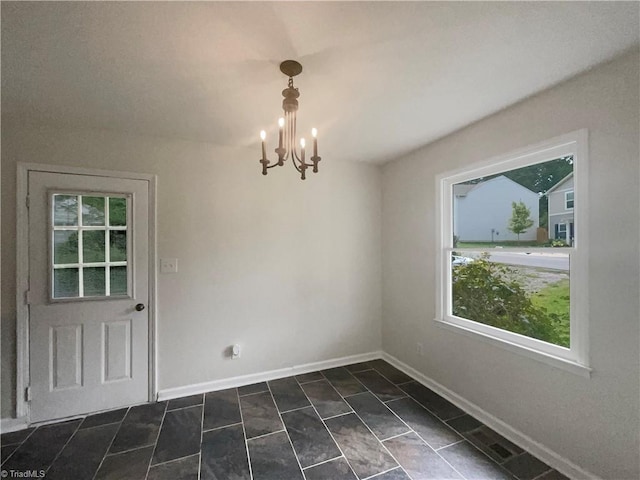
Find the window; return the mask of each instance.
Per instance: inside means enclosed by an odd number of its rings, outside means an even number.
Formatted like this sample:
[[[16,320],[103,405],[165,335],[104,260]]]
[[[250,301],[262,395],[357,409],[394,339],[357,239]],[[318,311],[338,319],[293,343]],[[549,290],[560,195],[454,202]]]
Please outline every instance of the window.
[[[569,192],[565,192],[565,209],[570,210],[574,208],[574,192],[572,191],[567,191]]]
[[[586,355],[587,319],[584,307],[587,289],[586,260],[586,198],[580,197],[580,207],[572,215],[571,242],[555,241],[554,226],[563,238],[568,239],[568,223],[548,225],[553,209],[565,207],[545,193],[572,176],[574,192],[569,197],[573,208],[574,195],[586,191],[586,132],[578,132],[463,170],[442,175],[437,180],[440,217],[437,323],[458,331],[480,336],[498,345],[580,373],[588,372]]]
[[[51,299],[70,299],[123,296],[128,295],[130,282],[128,263],[130,247],[127,221],[128,199],[122,196],[112,195],[53,193],[51,197],[51,278]]]

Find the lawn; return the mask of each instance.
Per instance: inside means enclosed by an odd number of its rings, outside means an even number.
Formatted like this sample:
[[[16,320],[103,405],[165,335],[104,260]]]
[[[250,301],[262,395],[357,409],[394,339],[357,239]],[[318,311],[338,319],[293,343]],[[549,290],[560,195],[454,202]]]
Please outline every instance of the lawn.
[[[531,295],[531,301],[535,307],[546,309],[547,313],[556,317],[553,322],[558,341],[557,343],[563,346],[569,347],[570,331],[570,283],[568,278],[549,285],[543,288],[539,291]]]

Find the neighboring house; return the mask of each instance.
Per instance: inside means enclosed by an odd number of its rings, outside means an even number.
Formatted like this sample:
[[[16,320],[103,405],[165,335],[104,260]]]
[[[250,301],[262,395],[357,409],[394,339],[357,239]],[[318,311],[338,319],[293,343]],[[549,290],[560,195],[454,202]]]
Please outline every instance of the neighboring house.
[[[574,182],[573,173],[570,173],[547,191],[548,201],[548,230],[550,239],[559,239],[563,240],[568,244],[572,243],[574,235]]]
[[[470,242],[474,241],[483,242],[513,240],[517,240],[517,235],[508,230],[509,221],[512,215],[512,202],[523,202],[529,209],[531,213],[530,217],[534,222],[533,226],[520,235],[520,240],[536,240],[536,231],[539,224],[539,195],[505,176],[503,175],[477,184],[462,184],[454,185],[454,197],[453,201],[454,215],[454,235],[458,236],[460,241]]]

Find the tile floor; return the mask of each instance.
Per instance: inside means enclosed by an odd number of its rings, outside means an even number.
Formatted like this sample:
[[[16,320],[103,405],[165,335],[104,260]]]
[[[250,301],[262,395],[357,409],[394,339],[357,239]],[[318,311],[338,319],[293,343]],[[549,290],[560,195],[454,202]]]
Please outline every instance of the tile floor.
[[[477,479],[560,480],[566,478],[430,390],[382,360],[366,362],[247,386],[122,409],[1,435],[2,468],[10,479],[11,472],[44,471],[46,479],[217,480],[328,480]]]

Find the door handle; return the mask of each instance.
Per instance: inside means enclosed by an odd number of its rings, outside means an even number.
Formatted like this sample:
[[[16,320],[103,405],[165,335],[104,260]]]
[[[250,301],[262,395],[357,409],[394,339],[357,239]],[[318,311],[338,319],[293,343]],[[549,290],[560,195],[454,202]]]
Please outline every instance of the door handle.
[[[145,305],[141,303],[139,303],[135,306],[135,310],[139,312],[144,310],[145,309]]]

